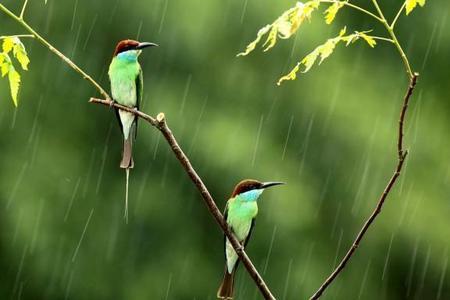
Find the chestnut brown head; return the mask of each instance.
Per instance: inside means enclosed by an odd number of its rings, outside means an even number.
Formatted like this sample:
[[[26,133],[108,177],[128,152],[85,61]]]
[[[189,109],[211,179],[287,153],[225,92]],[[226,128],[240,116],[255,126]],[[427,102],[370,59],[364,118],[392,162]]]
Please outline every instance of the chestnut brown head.
[[[261,190],[272,186],[284,184],[283,182],[261,182],[257,180],[249,179],[245,179],[238,183],[235,187],[233,192],[231,196],[232,198],[240,194],[253,190]]]
[[[119,55],[117,54],[132,50],[140,50],[149,47],[159,46],[157,44],[148,42],[140,42],[135,40],[127,39],[128,40],[123,40],[118,43],[116,47],[114,52],[114,56]]]

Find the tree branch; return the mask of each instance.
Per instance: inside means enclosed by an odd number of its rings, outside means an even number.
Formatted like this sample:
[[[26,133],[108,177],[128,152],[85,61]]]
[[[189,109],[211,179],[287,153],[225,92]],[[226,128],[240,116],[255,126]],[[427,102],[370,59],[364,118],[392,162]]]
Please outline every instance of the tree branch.
[[[344,257],[336,268],[331,274],[323,283],[310,299],[310,300],[319,299],[325,290],[334,280],[345,267],[346,264],[355,252],[368,229],[375,220],[377,216],[381,211],[384,203],[392,188],[400,175],[408,152],[403,149],[404,122],[410,98],[416,85],[419,74],[415,72],[410,80],[408,89],[406,93],[400,113],[399,122],[399,128],[397,141],[398,149],[398,159],[396,168],[388,183],[378,201],[377,205],[372,213],[366,221],[356,237],[352,245]]]
[[[227,224],[207,188],[200,177],[194,169],[192,165],[175,138],[167,124],[164,113],[159,113],[156,119],[135,109],[118,104],[118,103],[107,100],[92,98],[88,102],[112,106],[130,112],[145,120],[151,125],[159,130],[166,140],[178,160],[200,193],[208,209],[232,245],[240,259],[262,294],[265,299],[275,300],[275,298],[249,258],[244,249]]]
[[[59,57],[67,64],[93,85],[106,100],[101,99],[91,98],[89,102],[102,104],[115,107],[135,114],[139,117],[145,120],[158,129],[163,135],[177,158],[180,162],[187,173],[200,192],[209,210],[221,228],[224,233],[230,241],[237,254],[251,276],[260,290],[265,299],[276,300],[262,278],[257,271],[250,259],[245,252],[242,246],[224,220],[221,213],[203,182],[195,171],[173,135],[166,122],[164,114],[160,113],[156,119],[135,109],[123,106],[110,100],[111,98],[107,92],[89,75],[71,60],[63,54],[40,35],[30,26],[23,20],[23,15],[25,11],[27,0],[26,0],[19,17],[0,3],[0,10],[20,24],[40,42]]]

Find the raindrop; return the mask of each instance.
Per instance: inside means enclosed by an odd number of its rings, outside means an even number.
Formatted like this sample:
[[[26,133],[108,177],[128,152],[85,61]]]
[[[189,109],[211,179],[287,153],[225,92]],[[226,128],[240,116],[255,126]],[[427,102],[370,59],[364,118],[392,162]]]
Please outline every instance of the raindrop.
[[[75,250],[72,258],[72,262],[74,262],[78,253],[80,247],[87,229],[88,226],[94,211],[94,208],[92,208],[90,212],[89,216],[84,227],[82,234]]]
[[[136,36],[136,40],[140,41],[139,40],[140,36],[143,25],[143,20],[141,20],[139,24],[138,29]]]
[[[73,61],[75,54],[76,50],[78,46],[79,38],[82,26],[82,24],[81,23],[78,27],[77,33],[75,38],[75,42],[74,42],[72,50],[70,56],[70,57]]]
[[[112,129],[112,122],[110,122],[110,124],[106,138],[104,144],[104,149],[102,155],[100,171],[98,177],[95,194],[98,194],[102,180],[103,176],[105,163],[108,151],[108,145],[109,139],[111,135]]]
[[[72,19],[70,30],[72,31],[74,26],[75,20],[77,9],[78,4],[78,0],[75,1],[75,2],[73,14]]]
[[[438,24],[439,23],[435,22],[429,41],[427,48],[422,65],[421,69],[424,70],[426,65],[428,61],[429,54],[431,49],[432,48],[435,37],[437,26],[438,28]]]
[[[364,289],[366,282],[367,278],[371,263],[371,258],[368,263],[365,271],[364,274],[360,289],[358,297],[358,299],[361,299],[361,297],[364,291]]]
[[[19,266],[16,276],[12,295],[14,296],[16,293],[20,279],[21,276],[25,258],[28,251],[28,245],[26,244],[23,249]]]
[[[338,241],[338,244],[336,250],[335,256],[333,264],[333,268],[335,268],[337,264],[338,257],[340,249],[343,236],[343,233],[344,231],[341,227]]]
[[[17,114],[19,109],[17,107],[15,110],[14,108],[13,116],[10,128],[11,130],[14,129],[16,121]]]
[[[288,268],[286,279],[283,295],[283,299],[286,299],[287,297],[288,290],[290,277],[291,271],[293,260],[294,259],[290,259],[289,263]]]
[[[98,18],[98,14],[96,14],[90,27],[85,41],[83,45],[83,51],[85,50],[87,46],[90,39],[91,35],[96,23]]]
[[[165,0],[164,2],[164,6],[163,11],[161,15],[160,26],[159,24],[158,34],[160,34],[162,30],[164,24],[165,18],[167,12],[168,4],[169,0]]]
[[[441,298],[442,290],[446,273],[447,269],[448,261],[448,248],[446,248],[444,252],[444,262],[442,266],[441,276],[440,277],[438,290],[436,298],[436,300],[438,300]]]
[[[302,285],[303,284],[305,279],[308,272],[308,268],[315,245],[315,243],[313,242],[311,243],[310,244],[310,248],[309,246],[307,257],[304,266],[304,270],[301,277],[300,281],[300,285]]]
[[[283,150],[282,156],[282,160],[284,160],[285,155],[287,146],[288,143],[291,130],[294,118],[294,116],[292,115],[290,120],[290,124],[289,125],[287,134],[286,139]]]
[[[156,142],[154,147],[153,156],[153,160],[157,159],[156,158],[157,153],[160,141],[160,136],[162,136],[158,134],[157,137]]]
[[[418,290],[417,291],[418,294],[420,294],[423,289],[426,276],[428,270],[429,262],[431,254],[431,245],[429,245],[427,250],[425,262],[422,272],[420,281]]]
[[[172,277],[172,273],[170,273],[169,277],[168,284],[166,292],[166,296],[165,298],[166,300],[169,299],[169,295],[171,287]]]
[[[310,119],[308,125],[307,132],[305,137],[304,142],[300,150],[300,152],[302,155],[302,157],[298,171],[298,174],[301,174],[303,169],[305,160],[307,155],[307,151],[308,149],[311,132],[312,126],[314,122],[314,114],[313,114]]]
[[[92,151],[87,173],[85,183],[83,190],[83,199],[86,197],[90,182],[91,182],[91,175],[95,158],[95,151],[96,153],[95,147]]]
[[[18,190],[24,176],[26,172],[25,171],[27,170],[28,164],[26,161],[23,165],[18,177],[13,187],[7,203],[6,208],[8,210]]]
[[[268,251],[265,262],[263,269],[263,274],[266,274],[266,272],[268,265],[270,257],[272,250],[275,237],[277,229],[277,228],[276,224],[273,229],[272,235]]]
[[[248,0],[245,0],[244,3],[241,15],[240,22],[242,25],[243,23],[243,21],[247,10]]]
[[[74,200],[78,191],[79,186],[81,181],[81,178],[78,178],[78,179],[75,186],[74,190],[73,190],[71,198],[67,208],[66,211],[64,218],[64,222],[66,222],[69,214],[71,210],[73,203]]]
[[[36,131],[37,123],[41,108],[43,97],[43,95],[41,95],[39,99],[38,106],[35,113],[33,123],[28,140],[28,145],[30,145],[35,137],[36,135]]]
[[[38,212],[35,223],[33,229],[33,233],[31,242],[30,253],[33,253],[35,247],[38,234],[42,213],[44,206],[44,199],[41,199]]]
[[[410,268],[407,281],[407,292],[406,297],[409,298],[412,286],[412,281],[414,273],[415,266],[417,255],[419,244],[419,237],[417,237],[414,248],[413,253],[410,264]]]
[[[393,234],[392,232],[391,237],[389,244],[388,251],[387,253],[385,262],[382,275],[382,280],[384,280],[385,275],[389,261],[391,249],[394,237],[394,232]]]
[[[187,80],[184,91],[180,107],[180,113],[182,116],[184,109],[185,105],[188,94],[190,89],[192,77],[192,74],[189,74]]]
[[[65,294],[65,298],[64,298],[65,300],[69,299],[70,291],[73,279],[73,275],[74,271],[73,270],[70,272],[70,276],[66,287]]]
[[[263,123],[264,117],[264,115],[261,115],[259,124],[257,134],[255,145],[255,146],[253,154],[252,163],[252,167],[254,166],[256,158],[256,156],[258,148],[260,136]]]
[[[342,206],[342,202],[339,202],[338,205],[336,212],[336,213],[333,224],[331,234],[331,238],[333,238],[335,233],[336,227],[339,219],[340,211]]]

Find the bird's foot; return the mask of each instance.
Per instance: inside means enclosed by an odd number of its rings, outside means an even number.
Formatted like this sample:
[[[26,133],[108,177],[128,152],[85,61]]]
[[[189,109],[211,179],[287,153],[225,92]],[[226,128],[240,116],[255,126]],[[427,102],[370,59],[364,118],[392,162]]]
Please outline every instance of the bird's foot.
[[[112,108],[114,105],[115,104],[117,103],[115,100],[111,99],[109,106]]]

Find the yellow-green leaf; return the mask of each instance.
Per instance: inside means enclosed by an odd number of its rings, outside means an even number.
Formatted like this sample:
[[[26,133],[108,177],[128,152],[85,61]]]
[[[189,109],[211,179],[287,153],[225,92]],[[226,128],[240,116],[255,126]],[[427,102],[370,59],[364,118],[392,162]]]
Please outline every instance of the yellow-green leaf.
[[[267,39],[263,45],[265,48],[263,51],[265,52],[272,48],[276,43],[277,39],[278,29],[278,24],[275,24],[270,31],[268,35]]]
[[[335,18],[337,13],[341,7],[342,8],[344,6],[344,2],[335,2],[324,12],[325,16],[325,20],[326,24],[331,24]]]
[[[422,8],[425,4],[426,0],[407,0],[405,1],[406,15],[407,15],[416,7],[418,3]]]
[[[268,33],[268,35],[263,45],[265,51],[267,51],[275,45],[278,37],[285,39],[290,38],[298,29],[305,20],[310,20],[312,13],[320,6],[320,0],[311,0],[305,3],[297,2],[295,6],[287,10],[271,24],[267,25],[259,30],[256,39],[247,46],[245,51],[238,54],[237,56],[245,56],[255,49],[257,44],[261,41],[262,36]]]
[[[18,102],[17,98],[20,84],[20,75],[11,64],[9,70],[8,74],[11,96],[14,104],[17,108]]]
[[[237,56],[245,56],[247,55],[254,50],[256,46],[263,36],[270,30],[271,26],[270,24],[269,24],[259,30],[257,34],[257,38],[247,46],[245,51],[238,54]]]
[[[373,48],[376,44],[375,38],[366,34],[371,31],[357,32],[356,30],[353,34],[346,35],[346,27],[341,29],[339,35],[333,38],[328,39],[325,43],[316,47],[313,51],[304,57],[288,74],[281,77],[277,83],[279,85],[286,80],[292,80],[296,79],[297,74],[300,70],[302,65],[305,68],[300,72],[304,73],[308,72],[316,62],[320,56],[319,65],[327,58],[332,54],[337,44],[341,42],[346,42],[347,45],[359,39],[363,39]]]
[[[3,77],[8,73],[11,63],[11,61],[8,55],[4,53],[0,53],[0,66],[1,76]]]
[[[7,54],[13,49],[15,42],[14,38],[12,37],[7,37],[3,39],[3,46],[2,44],[3,51],[6,55]]]
[[[317,47],[315,50],[306,56],[305,57],[300,63],[304,65],[305,69],[301,72],[305,73],[309,71],[314,64],[320,54],[319,50]],[[294,78],[295,80],[295,77]]]
[[[363,38],[369,45],[370,47],[374,48],[376,44],[376,40],[372,37],[368,35],[363,32],[359,32],[359,36]]]
[[[13,51],[14,55],[21,65],[21,66],[23,70],[28,70],[28,65],[30,61],[27,55],[27,53],[24,46],[21,42],[22,41],[18,40],[14,47]]]
[[[296,63],[298,64],[286,75],[285,75],[278,80],[277,85],[280,86],[283,81],[288,80],[295,80],[297,75],[296,75],[300,67],[300,63]]]

